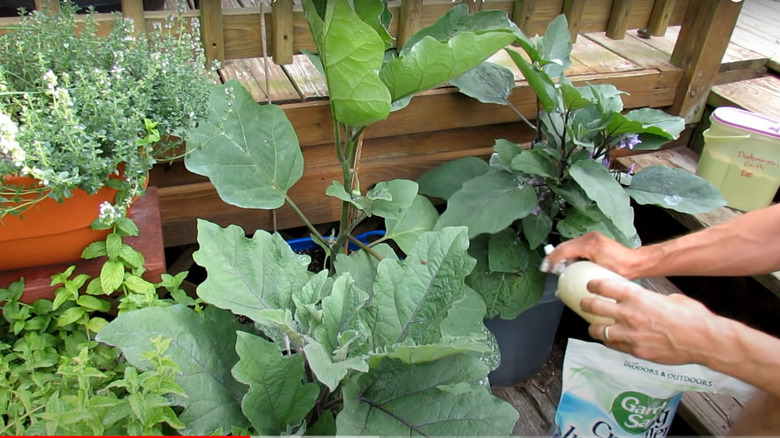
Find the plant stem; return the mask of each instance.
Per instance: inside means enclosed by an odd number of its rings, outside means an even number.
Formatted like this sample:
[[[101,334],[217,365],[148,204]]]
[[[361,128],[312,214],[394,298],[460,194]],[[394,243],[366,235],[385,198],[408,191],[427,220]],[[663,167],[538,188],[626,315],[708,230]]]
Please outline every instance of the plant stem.
[[[314,235],[316,239],[320,241],[323,245],[328,246],[326,238],[322,236],[319,232],[290,197],[285,194],[285,199],[288,204],[294,211],[304,223],[308,230]]]
[[[366,251],[378,260],[382,260],[384,258],[370,247],[361,241],[350,234],[348,234],[347,237],[350,241],[359,247],[363,250]]]

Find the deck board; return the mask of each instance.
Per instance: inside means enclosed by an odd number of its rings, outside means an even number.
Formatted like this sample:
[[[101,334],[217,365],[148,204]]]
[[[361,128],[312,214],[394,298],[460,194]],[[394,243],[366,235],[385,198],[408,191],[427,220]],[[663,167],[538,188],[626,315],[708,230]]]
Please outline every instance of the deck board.
[[[709,97],[708,104],[714,107],[725,106],[737,106],[764,115],[780,122],[780,78],[772,75],[714,86]]]

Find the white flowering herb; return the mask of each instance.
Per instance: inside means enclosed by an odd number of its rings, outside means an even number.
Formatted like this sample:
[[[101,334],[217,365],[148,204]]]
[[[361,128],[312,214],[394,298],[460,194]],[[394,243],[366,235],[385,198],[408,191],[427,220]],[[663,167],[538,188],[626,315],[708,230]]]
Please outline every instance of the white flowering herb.
[[[19,25],[0,36],[0,171],[3,176],[28,176],[40,180],[35,187],[24,186],[4,177],[0,191],[0,219],[7,214],[19,214],[30,203],[16,204],[20,194],[35,192],[38,198],[50,197],[60,201],[70,196],[76,188],[92,193],[109,183],[120,190],[116,204],[121,210],[141,191],[149,170],[159,159],[171,157],[170,149],[176,148],[186,134],[206,113],[209,92],[214,85],[214,70],[206,68],[206,61],[198,34],[190,32],[190,18],[172,16],[165,21],[165,26],[138,36],[133,33],[133,22],[116,15],[112,32],[106,36],[98,36],[97,20],[93,12],[78,16],[75,2],[62,2],[60,14],[37,11],[19,18]]]

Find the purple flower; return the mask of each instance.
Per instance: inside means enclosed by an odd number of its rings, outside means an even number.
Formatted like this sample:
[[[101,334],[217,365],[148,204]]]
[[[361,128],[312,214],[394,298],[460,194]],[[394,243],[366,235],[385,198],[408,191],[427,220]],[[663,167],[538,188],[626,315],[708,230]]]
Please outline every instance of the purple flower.
[[[636,165],[636,163],[631,163],[626,172],[627,174],[632,175],[634,174],[634,170]]]
[[[632,151],[637,144],[642,143],[637,134],[631,136],[622,138],[619,141],[616,146],[616,150],[627,148]]]
[[[602,163],[605,167],[609,168],[611,164],[611,161],[608,156],[607,156],[602,159]]]

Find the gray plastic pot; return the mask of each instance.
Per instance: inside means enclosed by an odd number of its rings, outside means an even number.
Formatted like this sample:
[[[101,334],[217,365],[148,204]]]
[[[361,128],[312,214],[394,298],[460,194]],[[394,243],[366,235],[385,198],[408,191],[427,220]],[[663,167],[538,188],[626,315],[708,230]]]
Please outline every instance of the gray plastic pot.
[[[488,375],[491,386],[512,386],[525,382],[534,376],[544,365],[551,350],[560,321],[564,306],[562,302],[553,296],[557,285],[557,276],[550,275],[547,279],[543,296],[540,303],[528,309],[512,320],[496,318],[484,320],[484,325],[495,335],[501,355],[501,364]]]

